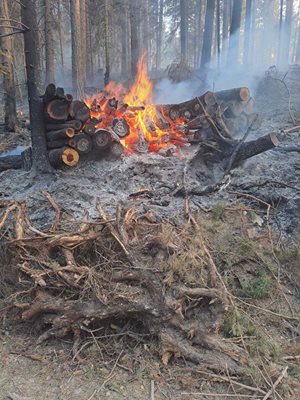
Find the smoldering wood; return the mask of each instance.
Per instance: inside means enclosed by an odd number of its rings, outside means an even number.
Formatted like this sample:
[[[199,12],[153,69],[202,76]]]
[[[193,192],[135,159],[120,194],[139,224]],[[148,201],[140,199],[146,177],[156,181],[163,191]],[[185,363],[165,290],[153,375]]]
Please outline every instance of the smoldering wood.
[[[93,123],[88,123],[86,124],[85,124],[83,129],[86,134],[91,135],[95,133],[96,129],[95,124]]]
[[[108,158],[111,160],[115,160],[120,158],[124,153],[124,146],[119,142],[113,142],[110,148],[110,153],[109,151]]]
[[[65,99],[65,95],[64,88],[60,87],[57,87],[56,90],[56,97],[60,99]]]
[[[69,110],[70,117],[74,119],[79,120],[82,122],[86,122],[90,117],[90,111],[86,104],[84,102],[77,100],[73,100],[70,105]]]
[[[56,94],[56,88],[55,84],[51,83],[49,84],[48,84],[45,90],[45,92],[43,96],[42,97],[44,102],[47,103],[48,103],[55,98]]]

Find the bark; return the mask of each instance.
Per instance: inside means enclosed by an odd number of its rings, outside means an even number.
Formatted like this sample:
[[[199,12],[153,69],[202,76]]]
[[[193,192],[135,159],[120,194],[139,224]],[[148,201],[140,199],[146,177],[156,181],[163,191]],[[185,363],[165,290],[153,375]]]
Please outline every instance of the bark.
[[[46,74],[45,83],[47,84],[51,83],[55,83],[55,76],[54,57],[55,51],[54,47],[54,43],[53,14],[53,4],[52,0],[44,0],[44,24],[45,46],[45,60]]]
[[[162,0],[160,0],[159,3],[158,25],[157,35],[156,54],[156,70],[160,70],[159,69],[161,65],[162,41],[163,25],[164,1]]]
[[[243,62],[245,66],[249,66],[251,62],[251,58],[250,51],[251,46],[250,46],[252,35],[251,29],[252,23],[252,0],[246,0],[246,5],[245,26],[244,47],[244,53]]]
[[[5,71],[3,80],[5,93],[4,98],[5,120],[5,130],[10,131],[15,131],[18,124],[16,101],[15,80],[13,58],[14,60],[12,36],[6,36],[1,38],[0,39],[0,43],[2,54],[2,66]],[[0,3],[0,16],[8,21],[10,18],[7,0],[2,0]],[[11,31],[11,29],[4,27],[0,29],[2,34],[9,34]],[[9,25],[9,23],[7,22],[4,23]]]
[[[36,11],[33,0],[23,0],[21,10],[21,18],[23,25],[30,27],[24,34],[24,42],[25,58],[29,105],[31,129],[32,152],[33,162],[33,166],[38,173],[46,173],[52,171],[48,160],[47,153],[44,122],[43,103],[39,96],[37,85],[39,74],[38,69],[39,65],[38,44],[38,39],[37,34],[38,29]]]
[[[187,4],[186,0],[180,0],[180,35],[181,55],[181,60],[185,62],[187,62],[188,39],[188,30],[187,9]]]
[[[201,66],[202,68],[206,66],[210,63],[211,59],[212,46],[213,32],[214,19],[215,7],[215,0],[211,0],[207,2],[207,6],[205,18],[204,36],[203,40],[203,44],[201,62]]]
[[[220,67],[220,60],[221,44],[221,40],[220,36],[221,36],[220,28],[221,24],[220,17],[220,0],[217,0],[216,17],[216,40],[217,48],[217,52],[218,70]]]
[[[121,18],[121,70],[121,74],[124,79],[126,79],[128,75],[128,22],[127,24],[128,18],[128,5],[127,1],[124,1]]]
[[[137,73],[137,65],[139,57],[139,51],[138,30],[138,24],[139,24],[137,12],[138,4],[137,0],[130,0],[130,20],[131,42],[131,77],[133,80]]]
[[[293,7],[294,0],[287,0],[286,5],[286,13],[284,23],[284,41],[282,49],[283,49],[283,55],[282,62],[286,64],[288,64],[289,61],[291,36],[292,27]]]
[[[105,0],[105,4],[104,2],[105,8],[105,24],[104,28],[105,34],[104,32],[105,38],[105,66],[104,83],[105,87],[109,82],[110,78],[110,43],[109,22],[109,1],[111,0]]]
[[[86,0],[80,0],[80,41],[81,63],[80,68],[82,83],[83,88],[85,88],[86,84],[86,80],[87,76],[86,72],[87,60],[87,46],[86,48],[87,40],[87,33],[86,12]]]
[[[86,0],[86,54],[86,68],[87,80],[88,84],[93,84],[93,74],[94,76],[93,59],[92,38],[92,34],[90,18],[91,9],[90,0]]]
[[[282,58],[282,51],[283,33],[283,9],[284,1],[282,0],[280,0],[280,10],[279,27],[279,31],[278,48],[277,61],[280,65]]]
[[[223,17],[222,36],[222,55],[223,55],[222,59],[224,64],[226,63],[226,60],[228,48],[228,43],[229,23],[229,5],[230,7],[229,1],[223,1]]]
[[[229,48],[229,52],[228,56],[227,63],[228,66],[237,64],[239,60],[239,43],[240,33],[241,17],[243,0],[234,0],[233,5],[231,22],[230,31]]]
[[[74,95],[76,97],[82,97],[83,93],[83,88],[81,80],[81,49],[80,26],[80,0],[70,0],[71,25],[72,54],[72,83]]]
[[[61,8],[62,7],[61,0],[58,0],[57,8],[58,10],[58,29],[59,41],[60,55],[60,59],[62,71],[62,75],[64,76],[64,52],[63,45],[64,39],[62,27],[62,23]]]
[[[78,152],[74,149],[73,149],[66,147],[62,147],[64,148],[54,149],[49,151],[49,158],[50,162],[53,167],[59,167],[65,164],[66,165],[71,166],[73,167],[77,165],[79,161],[79,156]]]

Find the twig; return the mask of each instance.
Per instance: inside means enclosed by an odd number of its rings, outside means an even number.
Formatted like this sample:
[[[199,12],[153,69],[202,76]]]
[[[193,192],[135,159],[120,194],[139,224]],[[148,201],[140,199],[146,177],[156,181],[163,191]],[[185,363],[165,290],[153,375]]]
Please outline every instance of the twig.
[[[151,380],[150,396],[150,400],[155,400],[155,384],[154,380]]]
[[[281,381],[285,376],[287,372],[288,368],[288,366],[286,366],[283,370],[278,378],[272,386],[272,387],[266,394],[263,399],[264,400],[266,400],[274,393],[275,389]]]
[[[246,305],[262,311],[270,314],[276,316],[286,319],[294,320],[298,321],[298,319],[297,317],[289,316],[278,313],[272,311],[255,305],[250,303],[246,302],[238,297],[234,296],[232,296],[240,302]]]
[[[116,368],[121,357],[123,353],[123,351],[122,349],[116,360],[113,366],[113,367],[110,372],[105,379],[100,389],[101,389],[111,380],[114,375],[115,368]]]
[[[252,398],[253,400],[253,395],[234,394],[218,393],[214,393],[196,392],[182,392],[181,395],[185,395],[192,396],[197,395],[201,396],[216,397],[218,396],[219,398],[232,397],[237,398],[235,397],[244,398]],[[256,396],[256,398],[262,398],[262,396]]]
[[[58,205],[49,193],[45,191],[42,191],[42,193],[46,198],[54,209],[56,213],[55,218],[50,229],[51,232],[55,232],[56,231],[60,221],[60,217],[61,213],[60,208]]]
[[[294,126],[294,127],[283,130],[283,133],[288,134],[286,133],[291,133],[297,131],[299,131],[300,129],[300,125],[296,125],[298,126]]]
[[[2,215],[0,219],[0,230],[2,229],[10,213],[13,211],[17,208],[17,204],[15,203],[14,203],[9,206],[8,206]]]
[[[119,244],[127,257],[131,254],[129,252],[126,248],[124,244],[119,237],[116,231],[112,225],[113,224],[107,223],[107,226],[111,234]],[[108,219],[105,212],[102,208],[100,204],[99,199],[97,199],[97,203],[96,206],[99,213],[102,219],[106,222],[108,221]]]

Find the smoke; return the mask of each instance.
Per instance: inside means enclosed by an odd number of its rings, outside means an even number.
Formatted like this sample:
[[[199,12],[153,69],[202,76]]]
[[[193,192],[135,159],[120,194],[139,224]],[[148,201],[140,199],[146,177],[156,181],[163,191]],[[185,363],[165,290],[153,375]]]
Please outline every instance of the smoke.
[[[154,88],[153,96],[153,100],[155,104],[178,103],[186,101],[200,94],[202,83],[200,79],[194,78],[194,79],[178,83],[173,83],[169,78],[163,78]]]

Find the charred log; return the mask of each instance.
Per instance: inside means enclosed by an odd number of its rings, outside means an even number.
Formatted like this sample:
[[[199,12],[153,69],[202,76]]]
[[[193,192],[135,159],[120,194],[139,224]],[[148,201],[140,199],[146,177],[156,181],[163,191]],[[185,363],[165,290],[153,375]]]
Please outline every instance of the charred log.
[[[250,98],[250,92],[248,88],[246,87],[241,87],[239,88],[235,88],[226,90],[218,91],[220,92],[215,92],[215,96],[218,101],[225,101],[225,102],[233,100],[240,101],[248,101]]]
[[[85,103],[81,101],[75,100],[76,101],[72,101],[69,108],[69,113],[71,118],[74,119],[79,120],[82,122],[86,122],[90,117],[90,111],[86,104]]]
[[[54,131],[50,131],[46,133],[47,140],[49,141],[53,141],[61,139],[65,139],[74,137],[75,133],[75,130],[72,128],[66,128],[62,129]]]
[[[45,112],[46,118],[50,121],[63,122],[67,120],[68,119],[69,111],[69,106],[68,102],[64,99],[56,99],[51,101],[47,104],[45,108]]]
[[[46,124],[46,129],[47,131],[64,129],[67,128],[71,128],[75,130],[75,131],[79,131],[81,129],[82,125],[81,121],[77,120],[71,120],[64,123],[52,124]]]
[[[52,166],[54,167],[58,167],[64,165],[72,166],[72,167],[77,165],[79,161],[79,156],[78,152],[74,149],[66,147],[62,147],[64,148],[54,149],[50,151],[49,152],[49,160]]]

